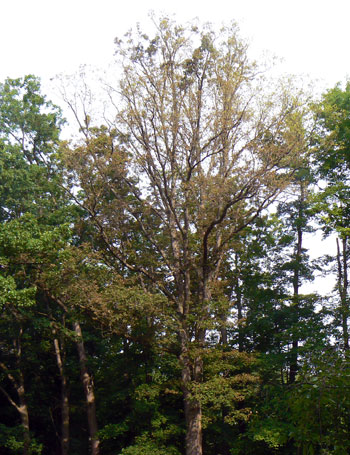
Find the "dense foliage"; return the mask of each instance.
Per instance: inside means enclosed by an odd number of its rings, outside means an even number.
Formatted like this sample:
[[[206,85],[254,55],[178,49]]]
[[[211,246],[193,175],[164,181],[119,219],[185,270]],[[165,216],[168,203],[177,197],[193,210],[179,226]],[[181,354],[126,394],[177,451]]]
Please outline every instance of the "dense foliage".
[[[62,112],[42,95],[39,80],[33,76],[5,80],[0,86],[0,450],[2,454],[207,455],[237,455],[348,454],[350,449],[349,281],[350,85],[329,90],[318,103],[306,104],[301,93],[286,82],[276,80],[271,91],[257,64],[248,61],[246,44],[239,39],[235,25],[216,34],[211,28],[183,27],[162,18],[152,39],[139,30],[116,43],[122,74],[118,87],[110,88],[110,100],[116,110],[113,122],[94,123],[85,107],[82,119],[76,104],[68,103],[79,121],[79,141],[61,141]],[[311,233],[334,238],[335,254],[312,261],[309,255]],[[305,285],[313,281],[316,273],[336,284],[330,296],[304,293]]]

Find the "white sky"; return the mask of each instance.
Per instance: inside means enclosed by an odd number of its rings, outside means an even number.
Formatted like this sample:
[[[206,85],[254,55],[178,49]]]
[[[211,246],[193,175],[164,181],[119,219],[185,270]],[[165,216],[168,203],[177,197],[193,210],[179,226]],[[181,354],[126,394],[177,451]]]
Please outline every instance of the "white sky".
[[[8,77],[20,77],[26,74],[34,74],[42,78],[44,87],[48,81],[58,73],[73,73],[82,64],[105,66],[113,59],[114,38],[122,35],[139,21],[146,29],[150,27],[149,11],[153,9],[157,13],[175,14],[178,22],[185,22],[197,17],[203,22],[209,21],[219,25],[234,20],[239,24],[242,37],[249,40],[254,58],[265,50],[285,59],[280,71],[308,75],[320,91],[333,86],[339,81],[343,82],[350,73],[349,51],[350,47],[350,0],[207,0],[176,0],[172,2],[157,0],[8,0],[0,0],[0,81]],[[324,247],[328,250],[333,247],[329,246]]]
[[[210,21],[219,24],[233,19],[238,22],[242,36],[249,39],[255,51],[268,50],[285,59],[285,67],[288,72],[309,74],[314,79],[319,79],[322,87],[334,85],[338,81],[344,81],[349,72],[349,55],[350,33],[349,28],[350,0],[207,0],[178,0],[171,2],[156,0],[23,0],[0,0],[0,81],[7,77],[17,77],[32,73],[45,79],[62,72],[72,72],[81,64],[104,64],[113,58],[113,38],[122,35],[137,22],[147,24],[149,11],[175,13],[180,23],[197,17],[202,21]]]

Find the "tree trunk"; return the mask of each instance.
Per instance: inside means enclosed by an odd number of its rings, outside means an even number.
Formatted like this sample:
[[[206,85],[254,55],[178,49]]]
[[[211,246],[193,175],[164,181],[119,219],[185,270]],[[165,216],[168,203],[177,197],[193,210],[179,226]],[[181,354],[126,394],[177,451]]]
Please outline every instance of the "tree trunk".
[[[299,221],[297,224],[297,240],[295,256],[295,266],[293,276],[293,302],[294,306],[293,323],[296,324],[299,318],[299,295],[300,273],[300,269],[302,257],[303,229],[301,221],[305,215],[304,216],[305,194],[305,186],[303,182],[300,182],[300,195],[298,207],[298,217]],[[294,383],[295,381],[298,369],[298,355],[299,341],[298,337],[295,333],[295,327],[293,330],[292,347],[290,365],[289,383]]]
[[[54,343],[57,365],[59,370],[61,385],[61,455],[69,455],[69,404],[68,390],[67,379],[64,370],[63,363],[59,341],[56,337]]]
[[[22,427],[23,427],[23,436],[24,440],[23,453],[25,455],[30,455],[30,436],[29,417],[28,406],[27,408],[25,393],[23,376],[21,371],[19,375],[20,377],[20,383],[17,391],[19,399],[20,406],[17,408],[20,415]]]
[[[339,239],[336,239],[337,245],[337,253],[338,275],[338,288],[340,299],[343,336],[344,349],[347,353],[349,350],[349,343],[348,320],[348,316],[349,312],[348,305],[348,281],[347,248],[347,238],[342,238],[342,249],[340,248]]]
[[[221,333],[220,339],[220,343],[225,346],[228,344],[228,337],[226,325],[227,323],[227,317],[226,315],[222,315],[221,320],[222,318],[222,325],[220,329],[220,335]]]
[[[16,389],[18,395],[19,401],[19,405],[17,408],[20,415],[21,422],[23,429],[23,436],[24,440],[23,453],[25,455],[30,455],[30,435],[29,416],[28,407],[26,402],[25,387],[23,374],[21,368],[22,349],[21,344],[21,339],[23,332],[22,326],[19,332],[18,338],[13,341],[13,344],[15,349],[16,361],[17,365],[19,382],[18,382],[12,377],[11,373],[8,373],[8,377],[12,382]]]
[[[235,266],[234,285],[234,289],[236,300],[237,316],[238,338],[238,348],[239,352],[244,352],[244,344],[243,321],[243,310],[242,297],[242,293],[239,276],[240,276],[240,268],[238,255],[236,252],[234,255]]]
[[[186,440],[186,455],[202,455],[202,412],[200,403],[196,400],[191,399],[188,393],[184,393],[184,402],[186,422],[187,427]]]
[[[202,455],[202,412],[200,402],[191,395],[190,388],[191,381],[192,383],[191,367],[187,349],[185,347],[185,352],[182,353],[181,360],[183,365],[182,370],[182,383],[184,398],[184,408],[186,424],[186,455]],[[195,368],[198,373],[201,368],[199,359],[197,359]]]
[[[295,258],[296,262],[293,278],[293,294],[294,312],[293,323],[296,323],[298,319],[299,307],[299,285],[300,275],[299,270],[301,258],[302,248],[302,236],[303,234],[301,226],[298,226],[297,231],[297,249]],[[298,337],[295,333],[295,328],[293,329],[292,350],[291,355],[290,368],[289,383],[294,383],[295,381],[298,369],[298,352],[299,342]],[[299,216],[303,216],[300,213]],[[301,204],[303,201],[301,199]]]
[[[191,392],[191,386],[194,382],[198,384],[202,382],[203,378],[203,360],[200,352],[191,360],[190,347],[191,342],[186,322],[182,320],[182,329],[180,333],[181,345],[181,354],[180,359],[182,366],[182,385],[184,400],[184,408],[186,424],[186,455],[203,455],[202,442],[202,410],[200,401]],[[204,347],[205,334],[205,330],[198,326],[196,336],[196,341],[200,347]],[[209,300],[209,298],[205,283],[203,283],[203,300]]]
[[[73,327],[79,341],[76,342],[79,358],[80,368],[81,374],[81,378],[85,394],[87,406],[87,414],[89,431],[91,446],[91,455],[99,455],[100,451],[99,450],[100,441],[97,437],[98,425],[97,427],[96,409],[93,380],[91,376],[88,371],[87,366],[87,361],[85,349],[83,341],[81,328],[79,322],[74,322]]]
[[[20,331],[18,339],[13,340],[13,343],[15,350],[16,359],[18,375],[18,381],[4,363],[0,362],[0,367],[6,374],[8,378],[12,384],[17,393],[18,399],[18,403],[15,402],[7,392],[5,389],[0,386],[0,389],[6,397],[12,406],[18,411],[23,429],[23,455],[30,455],[30,435],[29,416],[28,407],[26,401],[24,379],[22,372],[20,368],[21,348],[20,338],[22,334],[22,328]]]
[[[242,298],[241,291],[238,283],[238,279],[237,277],[236,296],[237,315],[238,321],[238,348],[239,352],[243,352],[244,350],[244,345],[243,347],[244,342],[243,325],[243,317]]]

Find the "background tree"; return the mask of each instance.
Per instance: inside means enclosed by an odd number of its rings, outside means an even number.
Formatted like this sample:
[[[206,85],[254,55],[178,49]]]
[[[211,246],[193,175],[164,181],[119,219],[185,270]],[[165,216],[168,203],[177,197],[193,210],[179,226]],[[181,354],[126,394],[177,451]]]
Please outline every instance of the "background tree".
[[[348,82],[343,90],[339,85],[325,93],[320,103],[314,107],[317,123],[317,128],[314,139],[314,161],[315,173],[321,181],[320,190],[316,197],[316,208],[325,236],[336,234],[336,244],[335,269],[337,277],[337,290],[339,303],[333,313],[335,320],[339,325],[342,335],[342,346],[345,351],[349,351],[349,305],[348,260],[350,252],[349,247],[349,196],[350,182],[349,133],[350,86]]]
[[[13,321],[3,333],[4,337],[8,339],[12,337],[16,344],[16,366],[7,365],[4,358],[2,362],[2,370],[12,377],[12,382],[16,389],[21,403],[19,407],[22,425],[25,430],[23,452],[29,453],[30,447],[29,424],[29,414],[26,395],[26,384],[27,380],[24,376],[23,346],[28,347],[28,326],[33,315],[31,308],[35,301],[36,287],[29,277],[27,263],[30,268],[35,267],[35,259],[27,257],[25,251],[28,245],[37,243],[35,236],[37,226],[30,214],[45,223],[53,225],[58,222],[62,205],[62,191],[55,191],[58,170],[53,157],[58,147],[58,136],[62,121],[60,111],[41,95],[39,80],[32,76],[27,76],[22,79],[7,79],[0,87],[0,125],[1,209],[1,252],[2,264],[1,279],[4,286],[3,309],[8,318],[12,316]],[[13,351],[3,343],[2,354],[10,361],[9,353]],[[11,329],[18,332],[11,335]],[[23,234],[23,226],[27,230]]]
[[[9,324],[4,334],[9,333],[22,321],[19,327],[19,337],[15,333],[12,338],[17,340],[17,376],[10,373],[11,368],[2,363],[3,369],[8,379],[10,375],[21,402],[25,402],[25,385],[31,382],[31,377],[25,377],[20,365],[28,372],[33,358],[23,352],[21,339],[28,342],[24,345],[28,348],[30,339],[36,340],[38,332],[54,348],[61,385],[61,431],[60,438],[62,455],[69,452],[69,414],[68,383],[64,361],[64,352],[62,340],[74,339],[65,326],[64,321],[67,310],[50,297],[47,292],[48,283],[44,280],[45,274],[62,260],[59,254],[73,242],[71,230],[67,228],[76,218],[78,211],[73,207],[63,186],[64,178],[59,157],[59,132],[63,122],[60,110],[47,101],[40,91],[40,81],[32,76],[27,76],[22,79],[8,79],[0,88],[0,112],[1,162],[2,179],[0,191],[3,196],[1,202],[2,224],[0,229],[1,235],[2,282],[4,286],[4,312],[14,318],[13,324]],[[89,379],[81,336],[81,330],[77,321],[73,321],[74,325],[73,333],[79,332],[75,341],[79,348],[80,365],[84,365],[84,385]],[[25,431],[24,451],[29,454],[29,412],[27,404],[18,406]],[[9,362],[11,357],[7,355],[4,342],[2,353]],[[31,296],[26,305],[20,304],[26,296]],[[93,387],[89,384],[89,398],[93,393]],[[93,437],[91,445],[97,445],[97,438]],[[4,394],[10,398],[9,393],[3,388]],[[32,408],[35,409],[35,401],[33,397]],[[12,348],[7,348],[8,353],[12,352]],[[92,451],[97,454],[97,448]]]

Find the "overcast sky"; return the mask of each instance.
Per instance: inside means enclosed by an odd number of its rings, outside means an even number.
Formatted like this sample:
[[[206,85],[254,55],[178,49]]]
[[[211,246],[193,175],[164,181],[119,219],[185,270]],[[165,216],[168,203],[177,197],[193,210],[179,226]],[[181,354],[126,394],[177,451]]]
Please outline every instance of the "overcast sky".
[[[268,50],[285,60],[284,68],[289,72],[309,74],[322,87],[332,86],[338,81],[344,81],[349,71],[350,34],[349,30],[350,0],[211,0],[206,3],[202,0],[176,0],[172,2],[156,0],[59,0],[0,0],[1,23],[0,32],[0,79],[32,73],[46,79],[58,73],[71,73],[81,64],[104,65],[113,58],[114,38],[122,35],[138,22],[149,28],[148,12],[153,9],[156,13],[174,14],[181,23],[197,17],[202,21],[210,21],[218,24],[235,19],[241,28],[241,35],[249,40],[255,56],[263,50]]]

